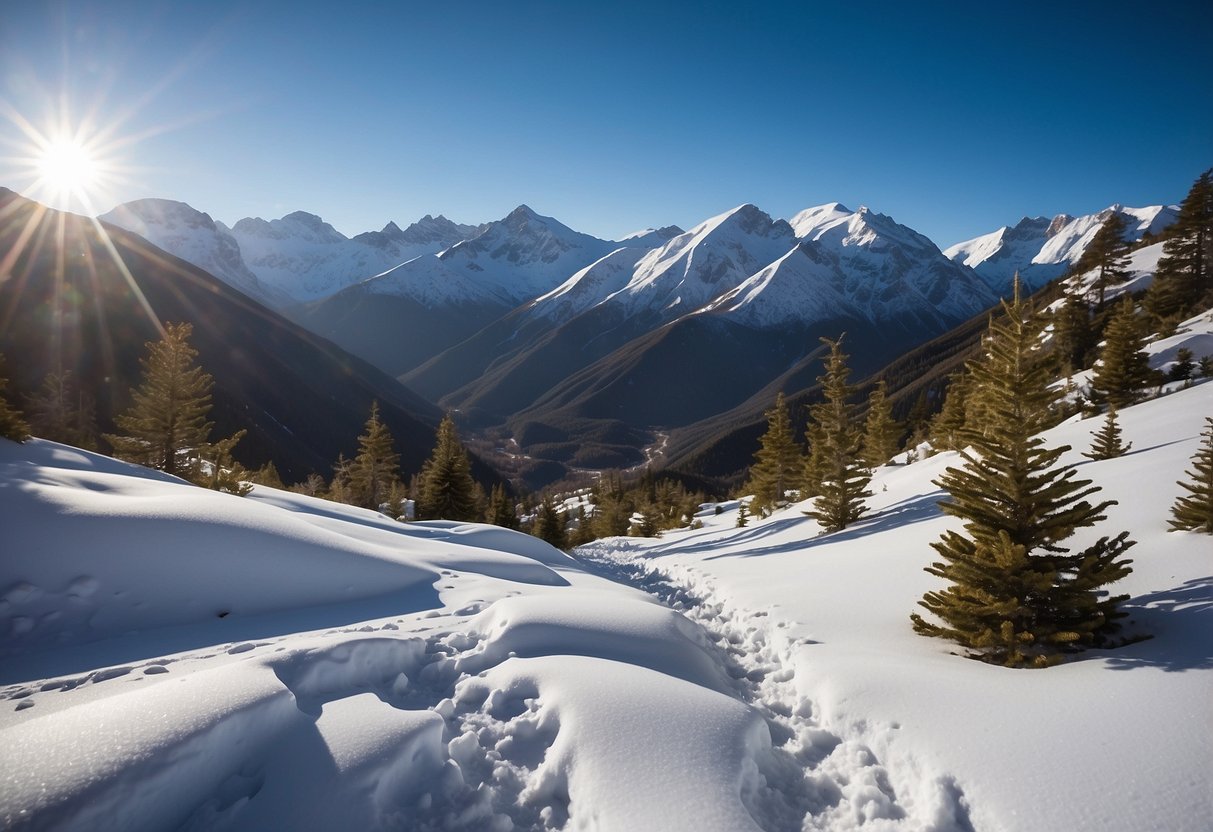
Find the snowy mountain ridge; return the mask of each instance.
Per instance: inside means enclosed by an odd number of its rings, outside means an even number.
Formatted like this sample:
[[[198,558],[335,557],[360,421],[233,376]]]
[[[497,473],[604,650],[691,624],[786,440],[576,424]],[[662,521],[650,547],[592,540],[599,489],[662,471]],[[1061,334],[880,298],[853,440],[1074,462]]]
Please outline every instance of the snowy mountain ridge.
[[[1138,241],[1146,234],[1157,235],[1176,220],[1178,208],[1172,205],[1160,205],[1135,208],[1115,204],[1097,213],[1076,217],[1060,214],[1050,219],[1043,217],[1025,217],[1012,227],[1005,226],[993,232],[950,246],[943,251],[948,258],[971,268],[996,291],[1003,291],[1010,283],[1016,270],[1029,287],[1036,288],[1058,277],[1081,258],[1100,227],[1112,213],[1120,214],[1125,221],[1127,241]]]

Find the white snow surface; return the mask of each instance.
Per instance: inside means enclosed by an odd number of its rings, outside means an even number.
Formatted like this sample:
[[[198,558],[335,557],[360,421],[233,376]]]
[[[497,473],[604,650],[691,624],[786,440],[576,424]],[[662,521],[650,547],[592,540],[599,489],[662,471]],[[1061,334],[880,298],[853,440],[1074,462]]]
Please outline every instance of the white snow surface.
[[[1126,224],[1125,240],[1138,241],[1147,233],[1156,235],[1174,222],[1178,213],[1178,207],[1161,205],[1133,208],[1116,204],[1096,213],[1077,217],[1060,214],[1050,220],[1044,217],[1024,218],[1013,227],[1008,227],[947,247],[943,253],[949,258],[972,268],[998,292],[1005,292],[1017,271],[1028,286],[1036,288],[1059,276],[1080,259],[1099,229],[1112,213],[1120,213]]]
[[[1119,649],[1093,651],[1048,670],[1008,670],[954,656],[950,643],[914,635],[907,617],[937,580],[923,571],[936,557],[929,544],[956,521],[942,517],[933,480],[958,459],[952,453],[877,470],[867,516],[843,532],[824,536],[799,504],[737,529],[737,501],[703,507],[697,528],[654,539],[610,538],[565,555],[528,536],[488,526],[442,522],[402,524],[372,512],[258,486],[246,499],[202,490],[161,474],[46,441],[0,442],[0,632],[0,816],[6,829],[186,829],[1025,830],[1201,830],[1213,815],[1213,731],[1208,714],[1213,678],[1213,564],[1207,535],[1166,532],[1169,510],[1213,403],[1213,383],[1202,383],[1120,411],[1129,455],[1095,463],[1082,457],[1100,420],[1071,420],[1046,434],[1114,504],[1104,524],[1078,533],[1072,546],[1127,528],[1135,540],[1133,573],[1114,590],[1130,594],[1131,631],[1153,637]],[[1202,317],[1182,326],[1187,342],[1213,329]]]

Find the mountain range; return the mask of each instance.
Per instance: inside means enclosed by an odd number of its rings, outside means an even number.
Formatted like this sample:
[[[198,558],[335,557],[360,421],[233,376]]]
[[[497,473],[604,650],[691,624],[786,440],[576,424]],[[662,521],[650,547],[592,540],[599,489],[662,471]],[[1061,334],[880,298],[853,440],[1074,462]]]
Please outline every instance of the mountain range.
[[[930,239],[878,212],[829,202],[780,220],[747,203],[685,230],[670,226],[613,241],[585,235],[522,204],[500,220],[474,226],[428,216],[402,230],[396,224],[347,239],[316,215],[296,211],[278,220],[244,219],[229,228],[181,202],[142,200],[121,206],[101,218],[147,238],[366,360],[442,408],[454,411],[465,426],[517,443],[516,451],[539,462],[544,474],[526,484],[536,487],[573,469],[627,466],[643,462],[642,448],[661,431],[703,435],[705,425],[761,414],[777,392],[811,389],[820,370],[821,338],[841,336],[858,377],[988,309],[1007,291],[1016,270],[1033,286],[1057,277],[1080,256],[1105,218],[1114,210],[1127,218],[1129,239],[1159,232],[1175,219],[1174,207],[1112,208],[1082,217],[1031,218],[941,251]]]

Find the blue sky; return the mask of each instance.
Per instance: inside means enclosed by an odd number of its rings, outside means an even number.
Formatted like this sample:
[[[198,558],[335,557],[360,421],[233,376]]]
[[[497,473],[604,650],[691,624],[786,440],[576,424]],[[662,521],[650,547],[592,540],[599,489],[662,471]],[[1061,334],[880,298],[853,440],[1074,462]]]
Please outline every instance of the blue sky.
[[[746,201],[784,218],[807,206],[835,201],[885,212],[945,246],[1030,215],[1091,213],[1114,202],[1137,205],[1180,200],[1196,175],[1213,164],[1213,87],[1204,37],[1213,29],[1213,3],[1049,3],[696,3],[466,2],[370,4],[246,3],[18,3],[0,17],[0,95],[6,108],[42,127],[63,100],[75,121],[88,113],[122,142],[108,149],[124,180],[95,195],[98,210],[146,195],[180,199],[230,224],[244,216],[276,217],[299,208],[319,214],[347,235],[437,212],[467,223],[499,218],[521,202],[587,233],[614,238],[637,228],[675,223],[685,227]],[[25,138],[10,119],[0,117],[0,184],[22,190],[30,179],[12,159]]]

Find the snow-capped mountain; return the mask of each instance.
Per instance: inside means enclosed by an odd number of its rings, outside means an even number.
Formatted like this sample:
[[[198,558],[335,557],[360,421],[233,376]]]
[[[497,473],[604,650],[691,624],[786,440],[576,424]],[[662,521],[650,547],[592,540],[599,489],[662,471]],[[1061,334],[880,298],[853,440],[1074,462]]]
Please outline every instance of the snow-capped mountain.
[[[538,215],[526,205],[521,205],[503,219],[484,225],[476,236],[461,241],[438,253],[413,259],[361,285],[360,289],[378,294],[395,294],[409,297],[423,303],[473,302],[494,301],[509,309],[553,289],[575,272],[610,252],[617,244],[574,231],[552,218]]]
[[[426,217],[402,231],[393,221],[380,232],[368,232],[348,239],[318,216],[297,210],[277,220],[246,218],[236,223],[231,230],[251,271],[263,282],[277,288],[299,302],[307,302],[329,296],[351,285],[417,257],[442,251],[477,231],[476,227],[458,224],[441,217]]]
[[[842,316],[852,316],[874,322],[888,322],[912,318],[952,324],[987,308],[997,299],[970,270],[950,262],[928,238],[865,206],[853,212],[836,202],[800,211],[791,222],[800,244],[706,307],[754,327],[772,327],[794,322],[802,323]]]
[[[238,241],[221,223],[215,223],[208,214],[198,211],[185,203],[171,200],[148,198],[124,203],[98,219],[139,235],[155,245],[206,271],[246,294],[268,305],[279,308],[290,302],[289,296],[273,286],[261,282],[244,262]]]
[[[996,291],[1003,292],[1010,284],[1016,271],[1030,288],[1036,288],[1060,276],[1083,255],[1098,230],[1112,213],[1120,213],[1126,224],[1125,240],[1138,241],[1146,234],[1156,235],[1173,223],[1177,216],[1177,207],[1164,205],[1133,208],[1117,204],[1097,213],[1077,217],[1061,214],[1050,219],[1042,217],[1024,218],[1012,227],[1003,227],[995,231],[948,247],[943,253],[950,259],[973,269]]]

